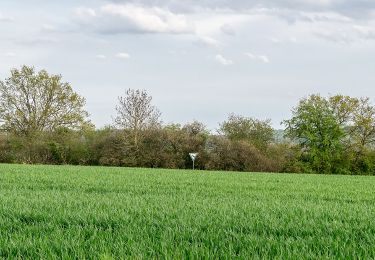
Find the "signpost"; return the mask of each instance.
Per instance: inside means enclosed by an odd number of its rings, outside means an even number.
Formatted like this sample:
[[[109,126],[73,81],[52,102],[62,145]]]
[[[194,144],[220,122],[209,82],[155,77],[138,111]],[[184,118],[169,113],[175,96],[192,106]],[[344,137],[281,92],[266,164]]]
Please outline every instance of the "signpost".
[[[198,154],[199,153],[189,153],[191,159],[193,163],[193,171],[195,168],[195,160]]]

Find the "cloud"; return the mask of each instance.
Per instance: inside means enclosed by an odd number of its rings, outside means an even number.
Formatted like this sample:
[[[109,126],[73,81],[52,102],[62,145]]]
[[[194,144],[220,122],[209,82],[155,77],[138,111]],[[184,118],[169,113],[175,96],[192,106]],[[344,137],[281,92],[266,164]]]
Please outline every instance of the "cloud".
[[[229,35],[234,36],[236,33],[235,29],[229,24],[225,24],[220,27],[220,28],[223,33]]]
[[[354,31],[363,38],[366,39],[375,39],[375,24],[371,26],[368,25],[364,26],[357,25],[353,26]]]
[[[187,0],[183,2],[175,0],[118,0],[94,8],[80,7],[75,10],[76,21],[88,31],[103,34],[137,34],[141,33],[174,34],[193,36],[184,39],[190,39],[201,45],[216,48],[221,48],[230,44],[231,39],[223,36],[227,35],[232,36],[236,35],[240,37],[249,33],[249,30],[257,31],[259,27],[264,29],[257,34],[276,43],[296,43],[295,38],[301,43],[317,39],[339,43],[344,42],[348,43],[360,40],[374,40],[372,27],[375,19],[375,4],[366,3],[367,0],[357,0],[358,5],[369,8],[360,18],[349,11],[354,8],[361,8],[352,4],[354,0],[264,0],[234,1],[224,0],[210,1],[206,0],[198,1]],[[269,62],[268,56],[255,58],[265,63]]]
[[[100,54],[96,55],[97,60],[98,59],[102,59],[102,60],[107,58],[107,56],[102,54]]]
[[[55,45],[61,43],[61,39],[57,37],[50,37],[40,36],[42,37],[37,36],[36,37],[32,37],[20,39],[15,40],[14,42],[17,44],[18,44],[29,47],[32,46],[45,45],[52,46],[50,45]]]
[[[78,8],[75,13],[80,22],[87,26],[92,26],[95,31],[106,33],[160,33],[179,34],[193,32],[194,29],[184,15],[176,14],[167,9],[165,9],[158,7],[149,7],[133,4],[109,4],[102,6],[96,10],[89,8]]]
[[[339,13],[344,15],[361,19],[365,17],[370,16],[375,8],[375,1],[371,0],[248,0],[244,1],[222,0],[202,0],[198,1],[194,0],[187,0],[183,1],[177,0],[112,0],[112,2],[119,3],[133,3],[142,4],[148,6],[163,6],[164,8],[168,8],[177,12],[183,12],[187,13],[210,9],[213,10],[231,10],[243,12],[255,8],[265,8],[275,10],[279,10],[286,9],[291,11],[306,12],[332,12]]]
[[[268,57],[264,55],[260,55],[259,57],[258,55],[259,60],[260,60],[265,63],[269,63],[270,61]]]
[[[8,57],[14,57],[17,55],[13,52],[7,52],[3,54],[3,56]]]
[[[129,54],[124,52],[119,52],[121,53],[117,53],[115,56],[116,58],[123,59],[129,59],[130,57],[130,55]]]
[[[10,16],[2,15],[4,14],[0,13],[0,22],[13,22],[14,20],[14,18]]]
[[[52,25],[48,24],[43,24],[42,27],[42,31],[45,32],[49,33],[50,32],[56,32],[58,31],[56,27]]]
[[[310,28],[311,32],[314,36],[324,40],[336,43],[343,44],[349,44],[357,42],[366,41],[371,41],[375,40],[375,21],[368,21],[370,22],[352,23],[327,23],[319,24],[321,23],[315,25]]]
[[[219,41],[209,36],[200,36],[198,35],[196,36],[199,44],[202,44],[209,47],[213,47],[217,48],[223,45],[222,44],[220,41]]]
[[[315,30],[314,35],[319,38],[336,43],[341,43],[348,44],[356,40],[357,37],[353,38],[355,36],[353,35],[349,35],[345,30],[341,29],[332,29],[334,30],[326,29],[317,29],[319,30]]]
[[[130,55],[129,54],[124,52],[121,52],[116,54],[115,53],[114,57],[120,59],[129,59],[130,57]],[[95,56],[98,60],[99,59],[103,60],[109,58],[105,55],[103,54],[99,54]]]
[[[75,9],[75,12],[74,12],[77,17],[81,19],[87,20],[91,18],[96,17],[97,15],[95,10],[91,8],[81,7],[79,7]]]
[[[219,54],[215,56],[215,60],[219,63],[224,66],[229,66],[234,64],[234,62],[232,60],[228,59],[223,56]]]
[[[263,55],[258,55],[254,54],[247,52],[249,53],[245,53],[245,55],[249,58],[253,60],[258,61],[265,63],[270,63],[270,61],[268,57],[269,56]]]
[[[111,4],[102,7],[101,9],[104,14],[106,14],[120,17],[132,24],[136,28],[140,31],[148,32],[165,33],[183,33],[190,32],[192,29],[186,19],[185,16],[172,13],[171,11],[157,7],[147,8],[141,6],[131,5],[130,4],[124,5],[115,5]]]

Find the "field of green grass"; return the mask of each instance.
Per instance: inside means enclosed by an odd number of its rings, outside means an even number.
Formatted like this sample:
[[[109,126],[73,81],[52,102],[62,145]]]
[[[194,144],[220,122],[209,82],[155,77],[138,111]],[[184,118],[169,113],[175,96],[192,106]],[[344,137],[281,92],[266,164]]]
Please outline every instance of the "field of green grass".
[[[100,258],[104,259],[132,257],[137,258],[287,258],[375,258],[375,177],[245,173],[205,172],[179,170],[54,166],[0,165],[0,258]]]

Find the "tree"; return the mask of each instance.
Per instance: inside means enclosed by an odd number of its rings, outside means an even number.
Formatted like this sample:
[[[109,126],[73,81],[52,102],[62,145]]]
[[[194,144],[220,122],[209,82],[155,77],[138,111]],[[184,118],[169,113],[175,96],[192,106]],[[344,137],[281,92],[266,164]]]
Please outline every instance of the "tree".
[[[158,109],[151,104],[152,98],[145,90],[139,90],[127,89],[124,97],[118,97],[119,104],[116,107],[117,115],[115,119],[115,124],[119,127],[123,129],[130,130],[133,134],[135,146],[138,146],[139,139],[141,135],[142,131],[160,126],[160,113]]]
[[[186,123],[182,128],[182,130],[190,136],[197,136],[201,135],[203,136],[207,136],[209,135],[209,131],[204,124],[196,120],[190,123]]]
[[[335,95],[328,98],[328,104],[336,118],[338,122],[341,126],[350,125],[353,120],[353,115],[354,111],[358,108],[360,100],[359,99],[348,96],[340,95]]]
[[[321,173],[333,173],[337,171],[338,162],[340,161],[343,149],[342,140],[345,135],[344,129],[341,126],[340,118],[336,114],[329,101],[319,95],[312,95],[307,98],[301,100],[296,108],[292,110],[293,117],[289,120],[283,122],[286,126],[286,136],[290,137],[298,142],[304,152],[303,154],[305,159],[313,171]]]
[[[267,146],[274,138],[274,131],[270,124],[270,120],[261,120],[250,118],[238,115],[230,114],[226,122],[225,120],[220,126],[219,132],[223,133],[228,138],[233,141],[247,141],[251,143],[259,149],[264,150]]]
[[[61,75],[50,75],[44,70],[37,72],[33,67],[23,66],[20,70],[16,69],[11,70],[11,76],[4,81],[0,81],[0,119],[2,123],[2,129],[22,136],[29,137],[36,133],[46,131],[52,131],[60,127],[64,127],[72,129],[77,129],[89,123],[87,120],[88,114],[84,109],[85,99],[73,91],[71,85],[62,81]]]
[[[353,124],[350,128],[350,141],[351,149],[354,154],[354,160],[353,164],[354,170],[367,171],[368,166],[366,166],[367,162],[367,156],[371,147],[373,148],[375,143],[375,107],[372,106],[369,101],[369,98],[362,98],[358,100],[356,108],[353,112],[352,120]]]
[[[286,135],[295,139],[301,147],[302,154],[314,171],[321,172],[346,172],[350,171],[366,173],[371,171],[375,166],[372,157],[371,149],[373,149],[375,142],[375,109],[370,103],[369,98],[355,98],[348,96],[336,95],[326,98],[316,95],[312,95],[305,99],[301,100],[298,106],[292,110],[294,116],[289,120],[283,122],[287,126]]]

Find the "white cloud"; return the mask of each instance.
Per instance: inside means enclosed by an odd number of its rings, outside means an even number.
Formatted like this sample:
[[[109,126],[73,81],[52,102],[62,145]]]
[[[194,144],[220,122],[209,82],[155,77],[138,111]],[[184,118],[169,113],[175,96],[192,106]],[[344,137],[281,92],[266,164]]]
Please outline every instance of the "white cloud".
[[[358,25],[354,25],[353,28],[357,33],[358,34],[362,37],[366,39],[375,39],[375,27],[373,26],[366,25],[362,26]]]
[[[80,7],[75,10],[76,18],[87,30],[105,34],[139,33],[184,34],[194,37],[187,38],[204,45],[216,48],[227,46],[229,41],[234,41],[223,35],[240,36],[248,34],[249,30],[255,31],[263,27],[263,38],[267,38],[276,43],[295,43],[296,38],[301,39],[301,43],[309,39],[304,36],[317,37],[321,39],[339,42],[347,42],[362,39],[373,40],[371,29],[353,29],[353,25],[357,23],[353,17],[329,8],[306,8],[313,6],[318,7],[335,5],[337,0],[306,0],[298,2],[298,7],[290,6],[291,2],[296,4],[295,0],[288,0],[282,8],[278,3],[268,0],[267,4],[259,5],[249,4],[245,9],[238,11],[237,4],[224,0],[222,8],[213,8],[216,4],[200,3],[192,3],[193,8],[188,9],[178,8],[170,2],[162,0],[151,2],[139,0],[141,1],[128,1],[120,3],[118,1],[93,8]],[[353,35],[349,32],[345,35],[334,30],[341,28],[351,27]],[[268,56],[256,58],[265,63],[269,62]],[[278,23],[278,30],[271,28],[270,23]],[[176,10],[182,12],[177,14]],[[50,31],[51,28],[44,28]]]
[[[123,59],[129,59],[130,57],[130,55],[129,54],[124,52],[119,52],[121,53],[117,53],[115,56],[116,58]]]
[[[217,39],[221,34],[235,35],[237,26],[242,25],[249,20],[249,14],[240,14],[234,11],[206,10],[202,10],[192,13],[181,14],[172,12],[169,8],[161,5],[157,7],[156,6],[144,5],[129,3],[120,4],[107,4],[94,9],[88,8],[78,8],[75,12],[77,20],[87,28],[99,33],[108,34],[131,33],[156,33],[179,34],[185,34],[194,36],[199,42],[212,47],[218,47],[222,45]]]
[[[197,35],[198,42],[203,44],[204,45],[211,47],[217,47],[215,48],[222,46],[222,43],[219,41],[209,36],[201,36]]]
[[[236,29],[249,22],[253,19],[253,15],[246,12],[238,12],[230,10],[207,10],[192,15],[188,17],[194,21],[196,35],[201,35],[215,37],[224,34],[234,35],[236,33]]]
[[[108,56],[101,54],[96,55],[96,58],[99,59],[106,59],[107,57]]]
[[[223,56],[219,54],[215,56],[215,60],[219,63],[224,66],[229,66],[234,64],[234,62],[232,60],[228,59]]]
[[[245,55],[249,58],[253,60],[258,61],[265,63],[270,63],[270,61],[268,57],[269,56],[263,55],[258,55],[254,54],[247,52],[249,53],[245,53]]]
[[[142,33],[168,33],[172,34],[191,33],[194,31],[193,25],[186,19],[185,15],[176,14],[167,9],[159,7],[152,7],[126,3],[128,4],[107,4],[97,9],[85,8],[78,8],[75,12],[77,18],[87,26],[91,26],[94,30],[105,33],[127,33],[131,32]]]
[[[270,61],[268,57],[264,55],[261,55],[257,57],[261,60],[261,61],[265,63],[269,63]]]
[[[275,37],[268,37],[268,39],[272,42],[277,44],[282,42],[279,38]]]
[[[80,7],[75,9],[75,14],[78,18],[86,20],[97,16],[96,11],[94,9],[90,8],[82,7]]]
[[[14,18],[10,16],[2,15],[4,14],[0,13],[0,22],[13,22],[14,20]]]
[[[14,57],[17,55],[13,52],[7,52],[3,54],[3,56],[8,57]]]
[[[47,32],[56,32],[57,30],[55,26],[48,24],[43,24],[42,27],[42,31]]]
[[[294,43],[298,43],[298,39],[296,37],[292,36],[289,38],[289,42]]]

